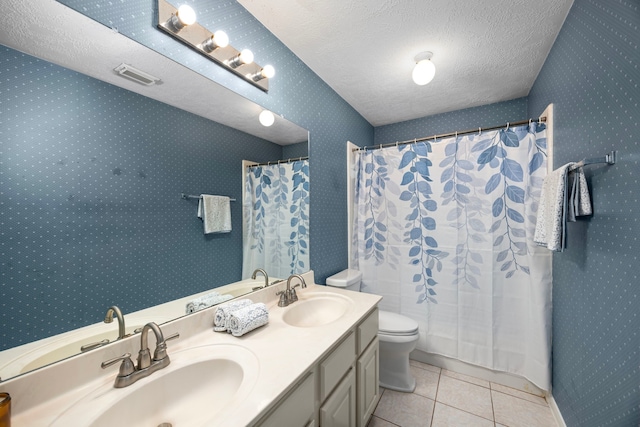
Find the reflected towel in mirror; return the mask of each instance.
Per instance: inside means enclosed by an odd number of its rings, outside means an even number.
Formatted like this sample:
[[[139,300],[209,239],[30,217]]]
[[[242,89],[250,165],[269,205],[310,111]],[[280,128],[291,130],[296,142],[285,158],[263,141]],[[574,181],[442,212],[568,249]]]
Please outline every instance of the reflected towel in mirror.
[[[185,312],[188,314],[196,312],[208,307],[227,301],[233,298],[233,296],[228,294],[221,295],[217,292],[212,292],[194,299],[187,303]]]
[[[231,231],[231,223],[230,198],[226,196],[218,196],[202,194],[199,200],[197,216],[203,220],[204,230],[204,234],[217,233],[227,233]]]

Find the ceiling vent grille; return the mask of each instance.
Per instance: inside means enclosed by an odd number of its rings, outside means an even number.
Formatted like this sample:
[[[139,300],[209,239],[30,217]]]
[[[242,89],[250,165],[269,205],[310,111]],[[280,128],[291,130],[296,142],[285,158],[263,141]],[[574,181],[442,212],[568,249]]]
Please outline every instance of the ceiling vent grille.
[[[124,77],[142,84],[148,86],[150,86],[160,82],[160,79],[126,64],[123,63],[114,69],[115,72]]]

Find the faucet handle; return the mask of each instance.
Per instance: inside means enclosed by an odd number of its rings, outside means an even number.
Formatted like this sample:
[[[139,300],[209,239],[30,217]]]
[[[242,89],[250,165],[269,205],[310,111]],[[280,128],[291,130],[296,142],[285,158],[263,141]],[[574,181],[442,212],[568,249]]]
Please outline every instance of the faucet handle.
[[[278,304],[279,307],[284,307],[288,306],[290,302],[288,293],[285,289],[276,293],[277,297],[279,294],[280,298]]]
[[[174,333],[164,339],[164,342],[156,344],[156,350],[155,348],[153,360],[157,361],[163,359],[168,356],[167,355],[166,350],[166,342],[170,340],[179,338],[180,334],[178,333]]]
[[[135,371],[134,365],[131,359],[131,353],[126,353],[121,356],[102,362],[101,368],[104,369],[118,362],[118,361],[122,361],[120,367],[118,376],[123,377],[127,376],[131,374]]]

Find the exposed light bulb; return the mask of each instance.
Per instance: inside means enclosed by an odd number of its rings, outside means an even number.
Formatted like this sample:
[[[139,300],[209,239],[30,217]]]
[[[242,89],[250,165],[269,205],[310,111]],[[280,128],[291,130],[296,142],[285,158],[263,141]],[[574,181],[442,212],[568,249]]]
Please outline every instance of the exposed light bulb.
[[[259,116],[259,120],[262,125],[266,127],[268,127],[274,124],[275,120],[275,116],[274,115],[271,111],[267,110],[263,110],[260,114]]]
[[[430,59],[424,59],[419,61],[418,61],[413,70],[412,75],[413,81],[418,85],[425,85],[432,81],[435,75],[435,66]]]
[[[267,65],[262,68],[261,73],[262,77],[267,78],[273,78],[275,74],[275,70],[273,66],[269,65]]]
[[[218,30],[211,36],[205,40],[202,44],[202,49],[209,53],[213,52],[215,49],[227,47],[229,43],[229,38],[227,34],[222,30]]]
[[[178,32],[186,26],[194,24],[196,21],[196,15],[194,10],[190,6],[186,5],[181,5],[175,15],[172,15],[170,22],[171,26]]]
[[[254,56],[252,52],[248,49],[243,49],[240,54],[239,57],[241,64],[250,64],[254,61]]]

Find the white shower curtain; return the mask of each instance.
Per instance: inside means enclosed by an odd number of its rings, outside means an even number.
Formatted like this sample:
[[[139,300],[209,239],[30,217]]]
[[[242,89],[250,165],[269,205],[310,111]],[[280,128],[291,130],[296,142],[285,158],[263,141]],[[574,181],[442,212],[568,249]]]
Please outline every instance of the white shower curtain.
[[[293,162],[251,167],[245,170],[245,190],[243,201],[243,278],[248,278],[256,268],[264,268],[270,277],[285,278],[292,274],[309,271],[309,172],[308,159]]]
[[[356,217],[353,229],[353,265],[363,272],[363,291],[382,295],[381,308],[411,317],[420,324],[420,338],[416,348],[492,369],[522,375],[544,390],[550,389],[551,307],[551,254],[533,243],[539,195],[546,170],[545,124],[530,125],[444,139],[435,143],[424,142],[359,152],[356,161]]]

